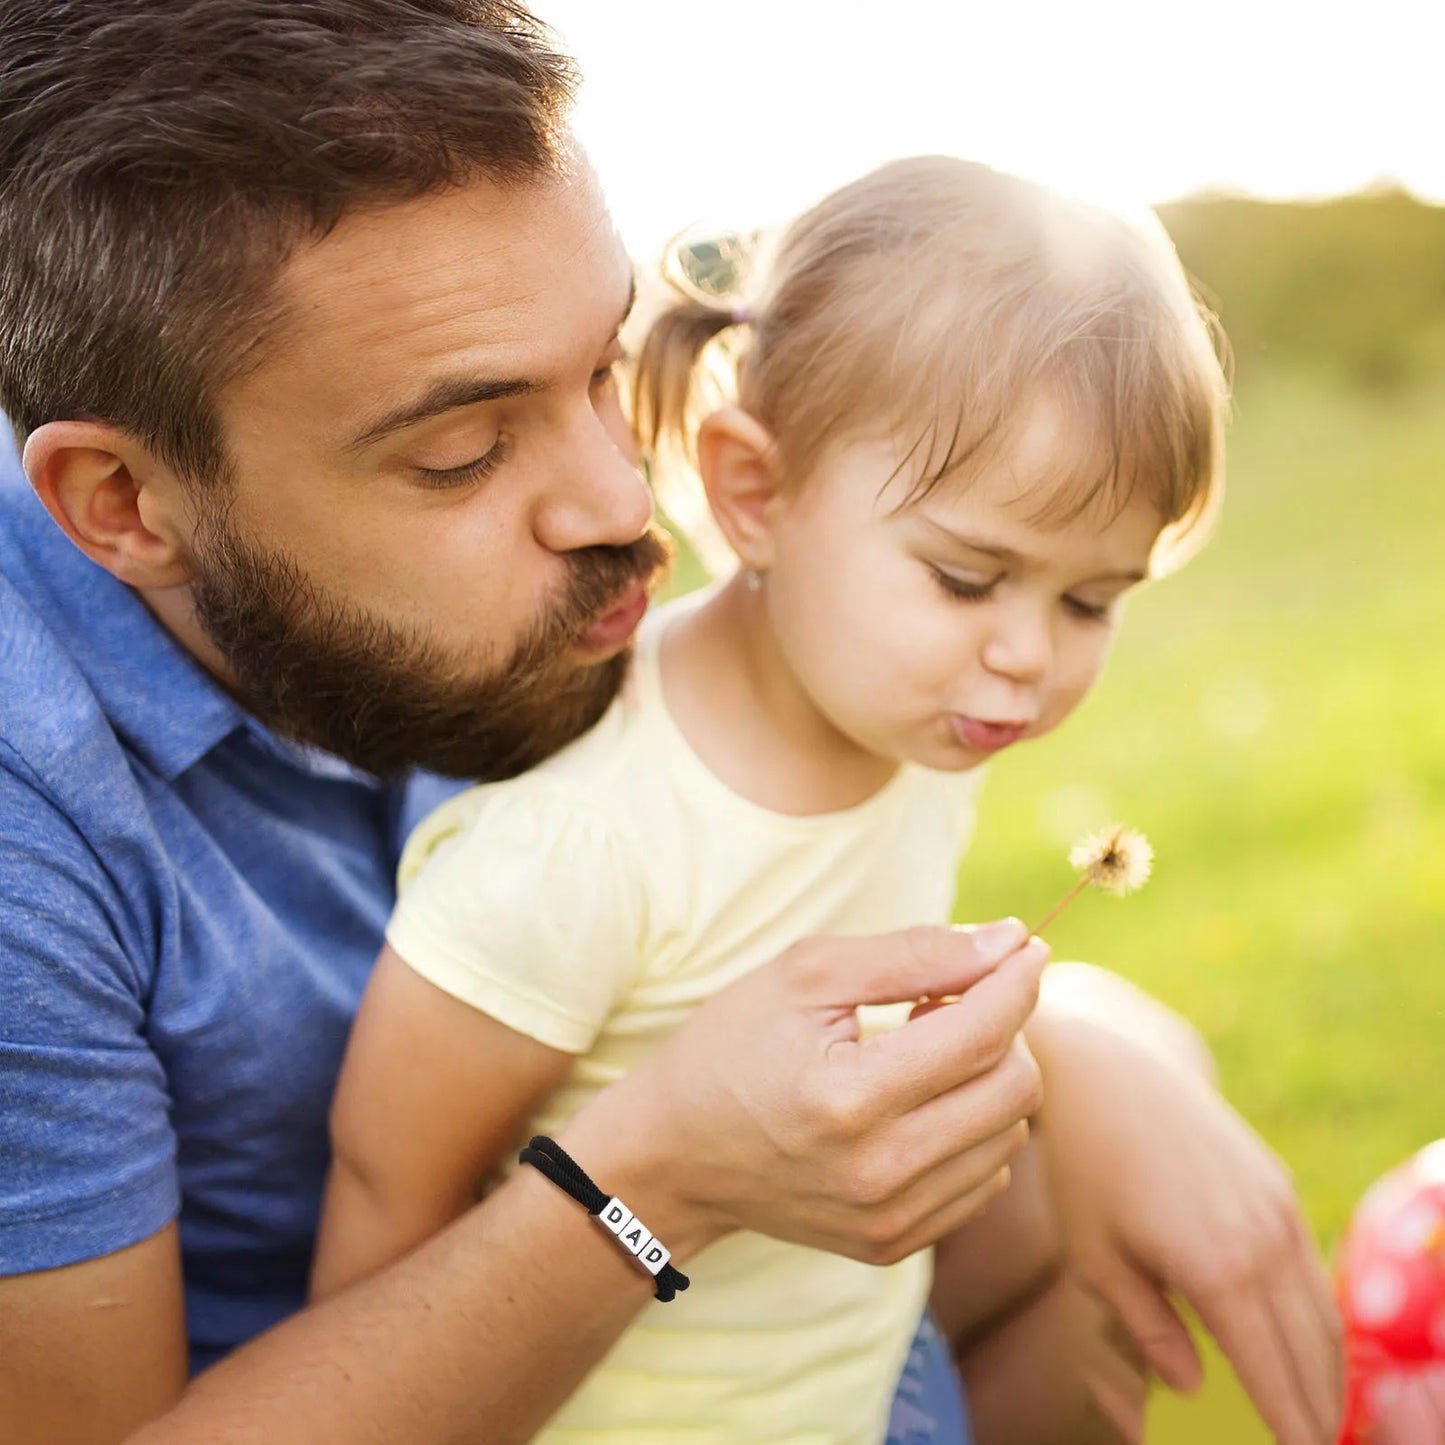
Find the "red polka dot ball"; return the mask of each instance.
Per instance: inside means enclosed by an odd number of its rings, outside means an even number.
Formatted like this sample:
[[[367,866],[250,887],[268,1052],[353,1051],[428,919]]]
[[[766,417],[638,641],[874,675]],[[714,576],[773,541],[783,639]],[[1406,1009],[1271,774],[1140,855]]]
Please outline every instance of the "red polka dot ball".
[[[1340,1445],[1370,1445],[1378,1410],[1405,1379],[1445,1359],[1445,1139],[1428,1146],[1375,1184],[1360,1203],[1339,1252],[1335,1277],[1345,1328],[1347,1359],[1346,1417]]]

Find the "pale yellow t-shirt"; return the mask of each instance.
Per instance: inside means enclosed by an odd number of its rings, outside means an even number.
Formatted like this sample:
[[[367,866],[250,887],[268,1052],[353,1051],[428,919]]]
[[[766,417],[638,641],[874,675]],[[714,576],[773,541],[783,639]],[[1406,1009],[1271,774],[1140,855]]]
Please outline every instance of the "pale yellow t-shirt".
[[[766,811],[731,792],[697,758],[665,710],[658,673],[658,639],[681,600],[647,620],[625,690],[594,730],[538,768],[514,780],[470,789],[439,808],[412,834],[401,863],[401,897],[386,936],[397,953],[422,976],[512,1028],[578,1057],[568,1079],[545,1100],[524,1134],[547,1133],[657,1047],[696,1005],[806,935],[870,933],[949,918],[958,859],[972,830],[977,779],[905,767],[873,798],[844,812],[799,818]],[[713,1245],[686,1263],[692,1286],[672,1303],[650,1305],[539,1437],[546,1444],[788,1441],[798,1445],[874,1445],[884,1437],[891,1396],[932,1283],[930,1251],[885,1269],[749,1233]],[[899,1011],[869,1010],[873,1027],[900,1021]]]

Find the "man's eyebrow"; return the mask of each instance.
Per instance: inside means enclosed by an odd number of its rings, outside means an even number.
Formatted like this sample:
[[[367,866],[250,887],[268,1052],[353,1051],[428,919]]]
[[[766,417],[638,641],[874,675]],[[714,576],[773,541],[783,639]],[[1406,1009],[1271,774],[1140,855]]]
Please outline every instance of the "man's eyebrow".
[[[421,421],[454,409],[531,393],[538,389],[535,382],[521,378],[489,380],[472,377],[439,378],[416,398],[400,405],[368,426],[349,445],[349,450],[358,450],[390,434]]]
[[[539,384],[529,379],[519,378],[489,380],[472,377],[453,377],[436,380],[418,397],[397,407],[369,425],[350,442],[348,450],[359,450],[399,430],[454,409],[529,394],[540,389]],[[637,286],[634,274],[630,279],[627,299],[612,333],[614,338],[629,318],[636,302]]]
[[[972,537],[957,531],[930,517],[923,517],[928,526],[959,546],[993,557],[1009,565],[1027,564],[1031,559],[1001,545],[988,540]],[[1131,584],[1141,583],[1147,580],[1147,574],[1139,571],[1128,571],[1101,577],[1097,580],[1121,580]]]

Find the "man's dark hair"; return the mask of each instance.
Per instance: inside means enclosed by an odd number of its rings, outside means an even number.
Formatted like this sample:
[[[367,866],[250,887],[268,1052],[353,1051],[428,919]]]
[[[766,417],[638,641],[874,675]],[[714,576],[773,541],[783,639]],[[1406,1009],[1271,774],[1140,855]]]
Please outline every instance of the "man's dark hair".
[[[525,182],[555,165],[575,74],[542,25],[521,5],[490,0],[0,0],[0,405],[22,437],[47,420],[104,418],[143,441],[183,475],[202,480],[227,475],[227,462],[213,408],[219,390],[251,366],[284,319],[275,291],[277,271],[302,238],[322,235],[351,209],[400,203],[480,175],[505,183]]]

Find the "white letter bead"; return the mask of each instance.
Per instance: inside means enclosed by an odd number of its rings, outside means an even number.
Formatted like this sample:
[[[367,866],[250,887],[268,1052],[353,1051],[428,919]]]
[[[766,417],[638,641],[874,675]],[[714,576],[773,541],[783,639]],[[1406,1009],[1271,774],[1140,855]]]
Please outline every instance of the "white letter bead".
[[[639,1260],[650,1273],[655,1276],[664,1268],[670,1259],[670,1251],[654,1238],[639,1256]]]
[[[599,1223],[617,1238],[619,1243],[633,1255],[655,1277],[671,1259],[670,1251],[652,1236],[646,1228],[617,1197],[612,1197],[595,1217]]]
[[[635,1218],[619,1233],[618,1238],[625,1248],[634,1255],[641,1256],[645,1248],[653,1242],[653,1237],[641,1222]]]
[[[601,1224],[610,1232],[618,1236],[633,1222],[633,1215],[617,1197],[612,1197],[596,1217]]]

